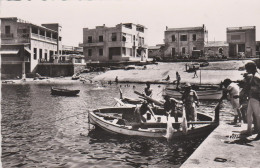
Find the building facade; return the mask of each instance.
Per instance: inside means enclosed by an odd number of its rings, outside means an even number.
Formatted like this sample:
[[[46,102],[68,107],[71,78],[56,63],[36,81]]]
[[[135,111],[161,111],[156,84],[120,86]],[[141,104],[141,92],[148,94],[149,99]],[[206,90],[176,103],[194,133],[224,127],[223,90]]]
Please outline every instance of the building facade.
[[[203,51],[204,49],[205,38],[207,38],[207,32],[205,27],[204,25],[200,27],[175,28],[167,28],[166,26],[166,30],[164,33],[164,38],[165,46],[164,57],[178,58],[178,56],[192,56],[192,51],[195,50],[199,50]]]
[[[229,45],[229,56],[232,57],[236,57],[240,55],[242,53],[244,53],[246,57],[255,57],[256,55],[256,30],[255,26],[247,26],[245,27],[230,27],[226,29],[227,38],[227,42]]]
[[[204,53],[207,58],[223,58],[221,57],[225,58],[228,57],[228,52],[229,50],[228,43],[224,41],[209,41],[205,44],[204,49]]]
[[[49,61],[52,55],[57,54],[61,45],[61,26],[58,24],[44,24],[44,26],[39,26],[15,17],[9,18],[1,18],[1,48],[0,53],[2,58],[1,62],[2,70],[2,77],[11,78],[15,76],[21,77],[25,77],[25,73],[30,73],[34,71],[38,63],[44,60]]]
[[[83,46],[83,51],[86,61],[112,62],[122,61],[126,61],[145,60],[148,58],[147,35],[147,29],[143,26],[138,24],[128,23],[123,24],[121,23],[114,27],[98,26],[94,29],[83,28],[83,41],[82,48]]]

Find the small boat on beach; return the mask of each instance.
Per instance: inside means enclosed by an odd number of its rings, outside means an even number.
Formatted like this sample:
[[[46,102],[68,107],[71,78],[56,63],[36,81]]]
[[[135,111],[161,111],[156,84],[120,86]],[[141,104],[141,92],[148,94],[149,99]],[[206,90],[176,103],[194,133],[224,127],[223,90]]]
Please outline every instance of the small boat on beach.
[[[130,136],[134,136],[156,138],[165,138],[167,131],[167,124],[170,122],[175,131],[171,134],[172,138],[183,137],[194,137],[206,135],[214,129],[215,129],[218,124],[218,120],[214,121],[213,117],[210,116],[203,113],[197,113],[197,121],[192,121],[187,123],[189,126],[187,132],[184,132],[181,125],[183,121],[180,115],[177,123],[174,117],[168,117],[168,121],[163,109],[157,108],[153,109],[155,115],[155,119],[146,113],[144,116],[147,121],[140,124],[136,128],[136,124],[134,121],[134,113],[135,107],[110,107],[108,108],[100,108],[89,112],[88,119],[89,117],[89,123],[93,124],[94,126],[102,129],[111,133],[122,135]]]
[[[222,96],[222,89],[217,85],[192,85],[192,89],[195,90],[200,100],[217,100],[221,98]],[[182,89],[178,89],[174,86],[168,85],[165,89],[165,94],[176,99],[178,99],[180,100],[184,91]]]
[[[52,86],[51,90],[51,94],[53,95],[66,96],[75,96],[81,91],[79,90],[74,90],[68,89],[54,88]]]

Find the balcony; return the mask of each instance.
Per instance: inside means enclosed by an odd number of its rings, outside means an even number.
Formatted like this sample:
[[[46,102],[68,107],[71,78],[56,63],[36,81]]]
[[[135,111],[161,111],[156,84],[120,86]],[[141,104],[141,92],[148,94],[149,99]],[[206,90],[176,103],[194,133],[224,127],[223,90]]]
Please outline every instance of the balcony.
[[[41,41],[46,42],[52,43],[56,44],[57,43],[57,39],[52,38],[40,35],[39,34],[31,33],[31,37],[32,39]]]
[[[30,39],[28,38],[14,38],[10,39],[2,39],[1,43],[2,41],[2,44],[19,44],[30,43]]]
[[[1,39],[12,39],[14,37],[13,34],[14,33],[8,34],[1,33]]]

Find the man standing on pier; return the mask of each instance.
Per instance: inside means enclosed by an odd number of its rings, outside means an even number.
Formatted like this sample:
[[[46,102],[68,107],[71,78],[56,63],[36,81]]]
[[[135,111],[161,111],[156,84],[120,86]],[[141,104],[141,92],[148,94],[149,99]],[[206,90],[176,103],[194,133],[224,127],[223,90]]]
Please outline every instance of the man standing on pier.
[[[226,89],[226,98],[228,95],[231,104],[234,110],[234,122],[232,123],[237,124],[237,120],[239,120],[240,124],[242,122],[242,118],[240,109],[239,96],[239,91],[240,89],[238,85],[230,80],[230,78],[229,80],[228,78],[223,81],[223,84]]]
[[[252,133],[252,126],[253,114],[255,117],[256,121],[256,125],[254,125],[255,129],[257,130],[258,134],[255,139],[256,140],[260,140],[260,76],[257,70],[256,64],[253,62],[248,62],[245,66],[246,72],[247,70],[248,75],[245,76],[248,78],[250,78],[248,85],[249,85],[249,90],[248,88],[249,95],[249,99],[247,113],[247,117],[248,127],[246,133],[246,134],[251,135]]]

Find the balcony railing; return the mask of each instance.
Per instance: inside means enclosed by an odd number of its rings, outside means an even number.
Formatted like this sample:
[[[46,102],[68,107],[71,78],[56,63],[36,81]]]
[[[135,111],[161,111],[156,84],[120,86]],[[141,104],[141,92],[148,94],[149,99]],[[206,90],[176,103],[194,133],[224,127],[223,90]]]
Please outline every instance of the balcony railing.
[[[57,41],[57,39],[52,38],[48,37],[33,33],[31,33],[31,37],[34,39],[35,39],[48,42],[56,43]]]
[[[28,38],[14,38],[10,39],[2,39],[2,44],[19,44],[26,43],[30,43],[30,39]]]
[[[2,40],[3,39],[9,39],[14,37],[13,34],[14,33],[8,34],[1,33]]]

